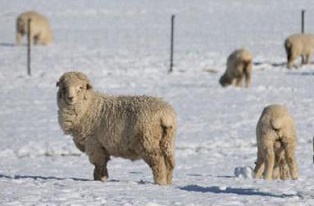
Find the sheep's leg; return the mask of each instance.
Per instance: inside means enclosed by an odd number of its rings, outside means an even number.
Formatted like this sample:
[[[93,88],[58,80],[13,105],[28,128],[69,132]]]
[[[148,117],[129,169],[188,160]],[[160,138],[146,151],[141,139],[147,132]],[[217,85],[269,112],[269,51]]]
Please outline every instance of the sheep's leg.
[[[242,87],[242,82],[243,76],[242,75],[239,77],[237,77],[236,82],[236,86],[241,87]]]
[[[273,143],[272,141],[267,141],[269,142],[266,142],[264,150],[265,151],[265,155],[264,160],[265,158],[265,164],[264,179],[269,180],[273,179],[272,178],[274,166],[275,156],[274,152]]]
[[[247,68],[243,71],[245,72],[245,76],[246,80],[245,78],[246,84],[247,89],[249,86],[250,88],[251,78],[251,73],[249,68]]]
[[[287,56],[287,61],[288,59],[287,64],[289,69],[291,69],[293,65],[293,62],[297,57],[291,53]]]
[[[310,56],[312,55],[308,54],[306,56],[305,54],[305,59],[304,64],[309,64],[310,60]]]
[[[21,45],[21,43],[23,35],[21,33],[17,32],[16,35],[16,41],[19,46]]]
[[[258,149],[257,159],[255,168],[254,170],[255,178],[257,178],[257,179],[262,177],[264,169],[264,160],[260,149]]]
[[[290,170],[290,174],[291,178],[295,180],[298,179],[298,170],[296,161],[295,156],[295,144],[288,144],[287,142],[283,143],[283,144],[285,151],[285,157],[288,164],[289,170]]]
[[[152,170],[155,184],[164,185],[168,184],[167,183],[166,171],[166,167],[164,159],[162,155],[152,155],[143,159],[149,165]]]
[[[169,156],[165,156],[164,159],[166,167],[167,179],[167,184],[170,185],[172,184],[173,171],[175,166],[175,159],[173,155]]]
[[[106,150],[97,142],[91,143],[93,142],[89,142],[89,144],[86,144],[86,153],[88,156],[89,157],[89,161],[95,166],[93,176],[94,174],[94,180],[98,180],[105,181],[108,179],[109,175],[108,176],[107,164],[110,159],[110,157]]]

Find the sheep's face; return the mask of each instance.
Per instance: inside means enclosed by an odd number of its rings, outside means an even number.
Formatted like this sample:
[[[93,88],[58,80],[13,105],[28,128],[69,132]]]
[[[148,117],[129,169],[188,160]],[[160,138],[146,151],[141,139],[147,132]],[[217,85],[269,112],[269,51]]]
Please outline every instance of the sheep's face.
[[[86,98],[86,91],[92,88],[88,82],[81,80],[72,81],[74,80],[72,78],[71,81],[67,81],[67,80],[57,82],[57,86],[59,86],[58,96],[59,100],[63,101],[68,105],[73,105],[85,98]]]
[[[219,82],[221,85],[221,86],[225,87],[231,84],[232,84],[232,82],[231,78],[230,78],[225,74],[220,78]]]

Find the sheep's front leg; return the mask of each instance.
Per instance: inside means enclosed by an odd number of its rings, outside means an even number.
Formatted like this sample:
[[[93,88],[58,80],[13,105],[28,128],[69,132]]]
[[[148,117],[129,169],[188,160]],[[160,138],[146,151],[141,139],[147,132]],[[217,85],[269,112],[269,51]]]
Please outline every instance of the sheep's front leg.
[[[93,176],[94,176],[94,180],[106,181],[107,180],[109,176],[107,168],[107,164],[110,159],[110,157],[107,151],[97,142],[88,141],[86,144],[86,154],[88,155],[89,159],[90,162],[95,166]]]
[[[275,160],[275,156],[274,152],[273,143],[272,141],[267,141],[264,147],[265,154],[264,160],[265,158],[265,164],[264,179],[269,180],[273,179],[272,178]]]
[[[16,41],[19,47],[21,45],[22,37],[23,37],[21,33],[17,32],[16,35]]]

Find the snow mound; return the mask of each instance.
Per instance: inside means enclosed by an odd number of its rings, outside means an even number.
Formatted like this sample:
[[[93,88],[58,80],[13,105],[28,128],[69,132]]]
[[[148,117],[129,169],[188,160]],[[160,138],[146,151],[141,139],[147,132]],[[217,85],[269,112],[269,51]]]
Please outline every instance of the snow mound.
[[[254,177],[254,173],[252,168],[250,167],[236,167],[234,171],[234,174],[236,177],[248,179],[252,179]]]

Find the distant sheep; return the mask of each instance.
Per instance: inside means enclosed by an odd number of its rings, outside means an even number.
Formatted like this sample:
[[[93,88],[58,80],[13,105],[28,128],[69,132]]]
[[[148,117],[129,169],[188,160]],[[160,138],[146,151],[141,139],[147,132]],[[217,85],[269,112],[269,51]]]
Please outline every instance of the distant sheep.
[[[104,181],[108,178],[107,163],[110,159],[110,156],[120,157],[132,160],[142,159],[149,165],[152,170],[154,178],[154,183],[162,185],[167,185],[172,184],[172,176],[175,165],[175,139],[177,126],[176,123],[176,115],[174,110],[169,104],[158,98],[143,96],[111,96],[95,92],[89,80],[83,73],[77,72],[69,72],[63,74],[57,83],[59,89],[57,93],[58,115],[60,125],[65,134],[70,134],[79,150],[87,154],[91,163],[95,166],[94,173],[94,180],[100,180]]]
[[[256,166],[254,170],[256,179],[263,177],[270,180],[274,178],[286,179],[291,177],[293,179],[298,179],[298,171],[297,164],[295,156],[295,150],[297,142],[296,137],[295,124],[293,119],[289,113],[286,107],[279,105],[272,105],[265,107],[258,122],[256,130],[258,152],[257,153],[257,159]]]
[[[251,78],[251,74],[253,65],[253,61],[252,56],[250,52],[244,49],[238,49],[240,50],[236,50],[229,55],[227,59],[227,67],[225,72],[219,81],[222,86],[224,87],[229,85],[242,86],[242,80],[245,75],[245,82],[246,82],[245,86],[248,87],[250,86]]]
[[[30,30],[31,28],[30,39],[30,43],[33,44],[38,44],[47,45],[52,42],[53,35],[48,21],[43,15],[38,13],[38,12],[33,11],[29,11],[24,13],[23,13],[17,18],[16,23],[16,41],[18,45],[21,45],[22,40],[23,36],[28,34],[28,20],[31,19],[31,23]]]
[[[308,64],[312,55],[314,51],[314,35],[312,34],[293,34],[286,39],[284,43],[285,48],[287,56],[287,65],[290,69],[293,65],[293,61],[300,56],[302,57],[302,64]]]

